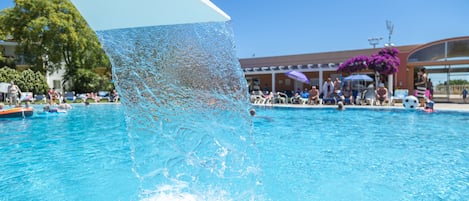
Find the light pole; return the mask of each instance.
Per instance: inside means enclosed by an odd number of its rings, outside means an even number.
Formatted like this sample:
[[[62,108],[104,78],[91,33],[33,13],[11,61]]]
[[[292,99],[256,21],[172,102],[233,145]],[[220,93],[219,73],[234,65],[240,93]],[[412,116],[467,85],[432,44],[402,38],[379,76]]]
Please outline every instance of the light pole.
[[[374,49],[378,43],[379,45],[379,41],[383,39],[382,37],[371,37],[373,38],[368,38],[369,44],[373,46]]]
[[[387,20],[386,21],[386,26],[389,34],[388,35],[388,43],[384,45],[386,46],[389,47],[391,47],[395,45],[391,43],[391,36],[393,32],[394,26],[391,21]]]
[[[395,45],[391,42],[391,38],[394,28],[394,26],[392,22],[388,20],[386,20],[386,27],[388,31],[388,43],[384,45],[389,48],[391,48]],[[388,91],[392,93],[392,94],[394,93],[393,89],[394,81],[394,76],[395,75],[392,74],[388,75]]]
[[[42,60],[43,58],[43,65],[44,75],[46,79],[46,81],[50,87],[49,83],[50,79],[48,74],[47,71],[48,73],[49,62],[48,49],[46,46],[44,49],[45,54],[44,52],[44,54]]]

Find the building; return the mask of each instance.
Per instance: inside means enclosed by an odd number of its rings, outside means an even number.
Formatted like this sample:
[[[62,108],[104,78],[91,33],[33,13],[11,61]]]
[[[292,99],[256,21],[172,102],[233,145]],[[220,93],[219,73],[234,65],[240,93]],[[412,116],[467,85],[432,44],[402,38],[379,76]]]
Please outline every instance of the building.
[[[410,93],[413,93],[414,87],[414,80],[418,69],[422,67],[426,68],[430,78],[435,82],[434,84],[435,98],[441,101],[450,101],[459,97],[461,92],[465,85],[449,85],[450,81],[457,79],[469,80],[469,36],[464,36],[440,40],[424,44],[400,46],[395,47],[399,50],[400,65],[398,73],[389,76],[381,80],[387,83],[388,89],[408,89]],[[348,74],[337,73],[338,66],[350,58],[360,55],[364,55],[368,56],[379,51],[378,47],[372,49],[350,50],[331,52],[304,54],[268,57],[248,58],[244,58],[239,60],[251,90],[256,87],[263,89],[265,87],[272,91],[279,91],[290,92],[298,89],[310,88],[309,84],[307,85],[289,78],[284,73],[290,70],[295,70],[303,72],[309,78],[312,85],[318,85],[320,90],[325,79],[338,77],[343,78]],[[6,41],[0,41],[4,57],[16,58],[15,52],[16,42]],[[63,72],[59,72],[46,76],[49,86],[62,90],[61,82]],[[17,65],[25,65],[21,59],[17,60]],[[374,77],[373,72],[362,72],[370,75]]]
[[[401,46],[396,47],[399,51],[400,64],[398,73],[391,75],[384,79],[391,92],[394,89],[408,89],[410,93],[413,93],[414,87],[414,79],[419,68],[425,67],[430,77],[446,78],[443,83],[434,86],[435,93],[435,97],[442,101],[449,101],[457,96],[464,86],[449,86],[450,80],[457,79],[464,79],[469,80],[469,36],[439,40],[425,44]],[[290,70],[295,70],[303,72],[310,80],[311,85],[317,85],[321,88],[322,83],[328,78],[343,77],[348,74],[337,73],[337,69],[340,64],[355,56],[364,55],[369,56],[380,49],[368,49],[354,50],[318,53],[269,57],[249,58],[240,59],[240,63],[245,75],[251,90],[254,88],[267,88],[271,91],[280,91],[289,92],[298,89],[310,88],[310,84],[305,84],[287,77],[285,73]],[[362,72],[373,76],[373,72]]]
[[[18,43],[14,41],[8,40],[2,41],[4,40],[0,40],[0,45],[3,57],[15,59],[16,67],[18,69],[27,69],[29,68],[29,64],[27,64],[24,60],[21,55],[16,55],[16,48],[18,45]],[[50,88],[54,88],[58,90],[59,91],[63,91],[62,81],[63,73],[64,75],[64,71],[63,69],[59,70],[59,71],[51,73],[46,73],[46,75],[45,75],[47,83]],[[4,66],[0,66],[1,69]]]

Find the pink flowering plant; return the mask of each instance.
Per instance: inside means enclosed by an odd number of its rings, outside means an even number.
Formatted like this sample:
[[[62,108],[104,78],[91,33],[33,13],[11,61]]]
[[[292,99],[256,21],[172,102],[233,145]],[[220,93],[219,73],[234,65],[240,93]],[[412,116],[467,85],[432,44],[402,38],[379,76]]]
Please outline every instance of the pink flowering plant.
[[[387,75],[396,73],[398,72],[398,68],[400,64],[400,60],[398,56],[399,51],[395,48],[391,48],[385,48],[381,49],[378,53],[374,54],[370,57],[370,61],[369,68],[381,74]]]
[[[342,72],[351,73],[360,71],[368,69],[369,59],[367,56],[360,55],[360,56],[353,57],[343,63],[338,67],[337,72]]]
[[[338,67],[337,72],[341,72],[350,73],[357,72],[368,69],[375,71],[381,74],[387,75],[397,73],[400,62],[398,55],[399,51],[395,47],[391,48],[384,48],[369,57],[360,55],[360,56],[353,57],[343,63]]]

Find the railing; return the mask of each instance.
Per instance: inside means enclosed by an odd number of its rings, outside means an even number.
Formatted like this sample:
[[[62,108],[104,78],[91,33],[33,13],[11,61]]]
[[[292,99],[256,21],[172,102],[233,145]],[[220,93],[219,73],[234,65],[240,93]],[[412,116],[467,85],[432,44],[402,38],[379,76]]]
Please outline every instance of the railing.
[[[449,91],[449,94],[453,94],[457,95],[461,94],[463,90],[465,87],[469,87],[469,85],[439,85],[434,88],[434,94],[447,94]]]

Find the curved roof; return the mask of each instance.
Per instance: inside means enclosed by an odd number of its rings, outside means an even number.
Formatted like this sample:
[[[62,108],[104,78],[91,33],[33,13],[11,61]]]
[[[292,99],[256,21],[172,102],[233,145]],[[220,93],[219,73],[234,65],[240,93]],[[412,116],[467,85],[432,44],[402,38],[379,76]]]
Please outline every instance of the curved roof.
[[[469,35],[464,37],[460,37],[445,39],[437,41],[422,45],[411,51],[408,57],[407,62],[409,66],[439,65],[450,64],[469,64]]]

